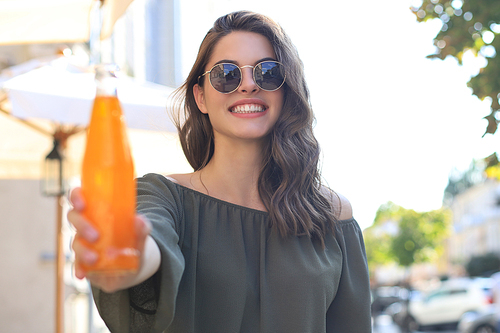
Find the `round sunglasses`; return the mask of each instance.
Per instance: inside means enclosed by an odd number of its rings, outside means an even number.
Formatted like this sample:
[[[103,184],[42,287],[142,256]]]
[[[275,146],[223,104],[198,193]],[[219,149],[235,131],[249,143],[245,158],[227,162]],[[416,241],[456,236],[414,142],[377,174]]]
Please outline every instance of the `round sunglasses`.
[[[231,93],[237,90],[241,84],[242,80],[242,73],[241,69],[246,68],[253,68],[253,78],[255,83],[262,89],[266,91],[274,91],[279,89],[284,84],[286,76],[283,64],[276,61],[262,61],[254,66],[248,65],[240,67],[232,63],[219,63],[215,65],[208,71],[199,76],[197,80],[209,73],[209,80],[212,87],[220,93],[227,94]]]

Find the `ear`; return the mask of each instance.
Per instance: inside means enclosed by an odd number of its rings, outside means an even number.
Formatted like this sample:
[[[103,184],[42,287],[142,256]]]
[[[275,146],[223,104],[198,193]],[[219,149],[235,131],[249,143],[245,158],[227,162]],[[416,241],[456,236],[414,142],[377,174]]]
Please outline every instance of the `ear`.
[[[208,112],[207,108],[206,107],[205,101],[203,88],[201,87],[197,84],[196,83],[193,87],[193,93],[196,103],[198,107],[202,113],[207,114]]]

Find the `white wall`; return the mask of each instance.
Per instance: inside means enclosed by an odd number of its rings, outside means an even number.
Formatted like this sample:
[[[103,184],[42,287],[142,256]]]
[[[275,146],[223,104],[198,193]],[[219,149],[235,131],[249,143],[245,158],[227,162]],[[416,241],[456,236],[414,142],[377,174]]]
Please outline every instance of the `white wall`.
[[[41,256],[55,254],[56,225],[56,203],[54,198],[43,197],[40,193],[38,180],[0,179],[0,265],[2,273],[0,277],[0,303],[2,307],[0,314],[0,332],[18,333],[33,332],[53,332],[55,328],[55,265],[53,260],[44,260]]]

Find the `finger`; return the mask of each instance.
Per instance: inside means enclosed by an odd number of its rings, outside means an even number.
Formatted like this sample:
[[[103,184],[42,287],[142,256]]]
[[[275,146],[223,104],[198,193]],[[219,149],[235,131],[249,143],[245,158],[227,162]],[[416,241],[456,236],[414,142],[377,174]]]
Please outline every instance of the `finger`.
[[[74,209],[79,211],[83,210],[85,206],[85,202],[83,196],[81,192],[81,188],[79,187],[75,187],[77,188],[72,189],[69,196],[70,201]]]
[[[72,241],[72,248],[75,254],[74,265],[74,271],[75,275],[78,279],[82,279],[87,277],[87,270],[83,267],[87,267],[93,264],[98,260],[97,254],[93,251],[87,248],[76,238]]]
[[[76,253],[75,252],[74,265],[74,272],[75,276],[79,279],[83,279],[86,277],[87,273],[85,269],[82,266],[80,262],[80,255]],[[72,247],[74,251],[74,249],[75,245],[73,240]]]
[[[86,266],[92,265],[96,262],[98,258],[98,253],[84,246],[84,244],[77,239],[76,237],[72,244],[72,247],[75,254],[75,262],[78,262],[79,265],[83,264],[84,265],[88,265]]]
[[[76,277],[79,279],[84,279],[86,276],[86,271],[82,268],[80,263],[75,258],[74,267],[75,272],[74,272]]]
[[[75,237],[81,237],[87,241],[91,243],[95,242],[99,238],[99,234],[97,230],[85,218],[81,213],[73,209],[68,212],[67,217],[68,221],[73,225],[77,232]]]
[[[138,242],[137,247],[139,251],[143,252],[145,242],[148,235],[150,234],[151,230],[151,224],[147,219],[147,218],[141,215],[136,215],[135,220],[136,234],[137,232]]]

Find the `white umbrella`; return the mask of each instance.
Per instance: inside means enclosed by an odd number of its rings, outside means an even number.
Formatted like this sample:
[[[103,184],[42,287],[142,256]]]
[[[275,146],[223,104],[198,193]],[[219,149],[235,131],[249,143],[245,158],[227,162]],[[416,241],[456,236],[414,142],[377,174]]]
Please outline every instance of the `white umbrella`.
[[[90,113],[96,89],[94,79],[94,73],[71,65],[67,58],[61,57],[46,65],[15,77],[3,83],[3,87],[6,91],[11,104],[10,114],[20,119],[46,119],[61,124],[69,125],[86,126],[90,119]],[[147,82],[138,82],[129,77],[119,76],[117,91],[129,128],[174,132],[176,130],[168,115],[167,108],[168,99],[174,88]]]

